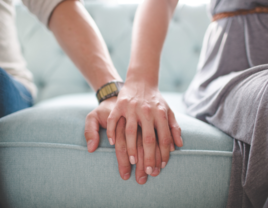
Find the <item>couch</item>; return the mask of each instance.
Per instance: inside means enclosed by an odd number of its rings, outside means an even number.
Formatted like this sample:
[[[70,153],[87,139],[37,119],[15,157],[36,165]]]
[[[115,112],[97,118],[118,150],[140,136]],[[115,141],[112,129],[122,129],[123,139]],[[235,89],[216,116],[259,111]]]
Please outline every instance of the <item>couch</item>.
[[[232,155],[233,139],[214,127],[187,115],[181,100],[183,94],[195,73],[205,31],[210,19],[206,12],[206,5],[195,6],[179,5],[170,24],[169,30],[161,59],[159,88],[168,103],[175,113],[177,121],[181,127],[184,146],[171,153],[169,163],[156,178],[149,176],[146,185],[138,185],[135,180],[135,166],[132,167],[131,179],[124,181],[120,178],[114,147],[109,145],[105,129],[100,130],[101,141],[98,149],[93,153],[88,153],[84,136],[84,124],[86,115],[98,105],[95,95],[79,72],[56,42],[52,34],[22,5],[17,5],[16,10],[17,14],[16,21],[21,48],[29,68],[33,73],[38,92],[34,107],[17,112],[0,119],[0,207],[8,208],[87,207],[181,207],[185,208],[196,207],[226,207],[230,177]],[[115,66],[124,80],[125,79],[130,53],[131,32],[134,15],[137,5],[133,4],[122,4],[86,3],[85,7],[97,23],[106,43]]]

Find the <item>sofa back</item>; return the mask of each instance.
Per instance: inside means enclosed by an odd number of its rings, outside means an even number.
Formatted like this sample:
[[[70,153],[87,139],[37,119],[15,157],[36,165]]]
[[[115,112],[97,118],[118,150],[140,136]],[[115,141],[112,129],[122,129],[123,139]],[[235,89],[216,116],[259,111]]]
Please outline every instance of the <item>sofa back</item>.
[[[22,5],[17,5],[16,10],[17,14],[16,21],[19,39],[23,54],[27,62],[29,70],[33,73],[35,82],[38,88],[38,93],[37,102],[60,95],[75,93],[80,93],[92,91],[83,77],[57,43],[51,32],[43,25]],[[182,92],[186,90],[195,73],[205,31],[209,23],[209,18],[206,12],[206,5],[195,6],[179,5],[176,10],[172,19],[164,46],[161,59],[159,87],[161,91],[171,91]],[[93,3],[86,3],[85,7],[93,18],[98,26],[106,43],[114,64],[120,75],[125,80],[130,54],[132,27],[137,4],[115,4]]]

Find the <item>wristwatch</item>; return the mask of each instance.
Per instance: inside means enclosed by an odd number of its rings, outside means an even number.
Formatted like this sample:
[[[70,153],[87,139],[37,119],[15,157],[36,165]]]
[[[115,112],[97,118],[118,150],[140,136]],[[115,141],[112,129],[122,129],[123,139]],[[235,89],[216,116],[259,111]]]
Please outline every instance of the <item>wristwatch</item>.
[[[112,81],[107,83],[97,90],[96,95],[97,98],[99,102],[100,103],[105,100],[111,97],[116,96],[117,96],[121,88],[123,87],[124,83],[125,82],[116,81]]]

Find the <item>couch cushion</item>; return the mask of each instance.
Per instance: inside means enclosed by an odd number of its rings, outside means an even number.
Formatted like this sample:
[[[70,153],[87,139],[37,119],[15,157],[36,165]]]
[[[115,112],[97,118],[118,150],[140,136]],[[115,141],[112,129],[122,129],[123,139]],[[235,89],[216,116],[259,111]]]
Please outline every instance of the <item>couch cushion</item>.
[[[58,97],[41,103],[32,108],[15,113],[2,119],[0,127],[1,142],[31,142],[54,143],[66,144],[82,146],[87,146],[84,137],[84,128],[86,115],[98,105],[94,93],[89,93],[87,94],[81,94]],[[184,107],[181,101],[181,95],[174,93],[164,93],[165,98],[174,112],[177,120],[182,130],[182,137],[184,141],[184,146],[180,149],[187,150],[200,150],[223,151],[232,151],[232,139],[224,133],[208,124],[188,116],[184,114]],[[101,129],[100,133],[101,137],[100,147],[113,148],[113,146],[110,146],[104,129]]]
[[[17,208],[76,207],[136,207],[156,208],[165,207],[226,207],[230,176],[232,152],[232,139],[220,131],[209,125],[178,112],[182,111],[181,96],[177,94],[165,94],[164,96],[176,113],[176,117],[182,129],[182,136],[184,140],[184,147],[171,153],[169,162],[156,179],[149,176],[147,183],[142,186],[137,184],[135,180],[135,168],[132,168],[131,177],[128,181],[124,181],[120,178],[114,148],[110,146],[106,137],[105,130],[101,130],[101,144],[97,151],[91,154],[87,152],[86,143],[84,137],[84,123],[86,115],[96,106],[97,102],[93,94],[82,94],[62,97],[41,103],[35,107],[15,113],[0,119],[0,207]]]

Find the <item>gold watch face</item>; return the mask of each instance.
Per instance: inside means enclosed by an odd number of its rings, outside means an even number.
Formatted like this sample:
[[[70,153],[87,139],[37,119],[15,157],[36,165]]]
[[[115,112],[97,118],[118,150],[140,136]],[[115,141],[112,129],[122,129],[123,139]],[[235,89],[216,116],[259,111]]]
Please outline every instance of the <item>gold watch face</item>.
[[[117,87],[115,83],[111,83],[105,86],[101,89],[99,91],[97,96],[98,100],[100,100],[104,98],[108,95],[118,91]]]

